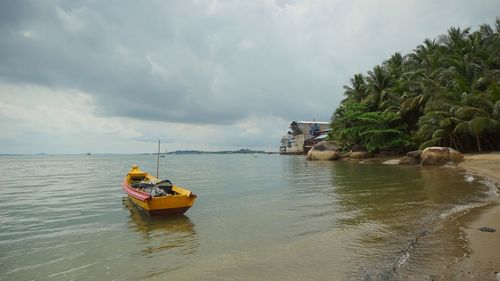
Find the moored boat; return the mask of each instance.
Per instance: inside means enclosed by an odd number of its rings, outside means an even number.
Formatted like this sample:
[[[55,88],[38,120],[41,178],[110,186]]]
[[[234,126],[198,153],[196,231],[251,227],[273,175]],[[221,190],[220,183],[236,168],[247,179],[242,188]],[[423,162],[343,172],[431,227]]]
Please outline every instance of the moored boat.
[[[186,212],[194,203],[197,197],[197,196],[190,191],[181,187],[174,185],[168,180],[160,180],[146,172],[141,171],[138,166],[133,165],[132,168],[125,177],[122,183],[123,190],[126,192],[131,202],[150,214],[158,214],[162,215],[175,214],[181,214]]]

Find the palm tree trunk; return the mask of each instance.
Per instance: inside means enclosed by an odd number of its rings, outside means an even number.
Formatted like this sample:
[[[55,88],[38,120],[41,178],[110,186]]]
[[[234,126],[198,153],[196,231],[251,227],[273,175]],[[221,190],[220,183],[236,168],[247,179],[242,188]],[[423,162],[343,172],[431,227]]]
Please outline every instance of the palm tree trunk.
[[[489,147],[490,150],[495,150],[495,148],[492,142],[490,137],[486,136],[485,139],[486,137],[486,141],[488,145],[487,151]]]
[[[478,148],[479,153],[481,153],[481,149],[480,140],[479,136],[476,136],[476,140]]]
[[[459,138],[457,137],[455,141],[456,141],[458,148],[457,146],[458,150],[457,148],[458,151],[463,151],[463,146]]]
[[[459,149],[454,137],[452,136],[450,136],[450,141],[451,147],[457,150],[459,150]]]

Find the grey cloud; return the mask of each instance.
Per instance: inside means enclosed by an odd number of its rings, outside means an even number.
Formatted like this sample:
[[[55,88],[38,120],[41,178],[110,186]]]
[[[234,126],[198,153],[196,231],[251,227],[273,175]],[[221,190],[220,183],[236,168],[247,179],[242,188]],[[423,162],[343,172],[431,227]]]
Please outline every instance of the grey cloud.
[[[214,2],[204,1],[155,1],[146,3],[134,1],[2,1],[0,9],[0,79],[5,82],[35,84],[59,88],[75,88],[92,95],[105,115],[130,117],[139,119],[186,123],[230,124],[249,117],[271,115],[287,119],[328,119],[341,97],[342,86],[353,73],[365,71],[397,51],[408,52],[425,38],[438,35],[452,24],[475,24],[484,22],[500,7],[494,0],[474,3],[435,4],[431,1],[402,3],[398,1],[364,2],[333,2],[279,1],[275,2],[243,1]],[[468,18],[462,14],[467,10],[472,11]]]
[[[32,1],[28,8],[23,1],[20,6],[7,9],[19,13],[2,23],[1,32],[4,39],[0,44],[1,60],[0,74],[3,80],[32,83],[55,87],[77,88],[94,96],[106,114],[119,116],[175,122],[200,123],[231,123],[245,118],[252,114],[261,115],[272,114],[289,117],[291,111],[298,115],[305,115],[313,109],[306,106],[297,106],[297,99],[301,99],[303,95],[318,95],[314,74],[305,72],[299,63],[301,54],[287,51],[294,48],[278,41],[280,36],[272,30],[272,20],[259,11],[260,7],[245,4],[248,9],[237,11],[235,5],[221,15],[210,14],[209,6],[178,2],[146,6],[136,2],[124,4],[120,2],[94,2],[88,6],[78,2],[62,2],[44,6]],[[322,85],[326,84],[331,86],[329,81],[319,81]]]

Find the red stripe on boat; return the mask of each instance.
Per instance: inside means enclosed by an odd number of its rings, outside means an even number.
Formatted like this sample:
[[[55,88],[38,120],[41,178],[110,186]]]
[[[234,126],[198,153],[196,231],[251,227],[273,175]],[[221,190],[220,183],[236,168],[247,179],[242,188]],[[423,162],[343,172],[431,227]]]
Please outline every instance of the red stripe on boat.
[[[132,188],[130,186],[125,179],[122,183],[122,186],[125,192],[129,195],[130,195],[139,200],[144,201],[145,201],[152,197],[148,194]]]

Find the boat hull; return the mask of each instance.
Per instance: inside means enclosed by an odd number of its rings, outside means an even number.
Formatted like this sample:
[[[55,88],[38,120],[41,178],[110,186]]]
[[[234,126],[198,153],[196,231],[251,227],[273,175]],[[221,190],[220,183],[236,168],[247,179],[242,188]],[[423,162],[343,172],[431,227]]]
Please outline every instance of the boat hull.
[[[193,205],[196,200],[197,196],[190,191],[186,189],[173,185],[171,190],[176,193],[173,195],[164,196],[158,197],[152,197],[147,193],[131,187],[132,178],[136,177],[134,173],[139,174],[147,180],[154,182],[158,180],[154,177],[141,171],[138,168],[134,169],[124,178],[122,185],[123,189],[132,203],[148,213],[154,215],[164,215],[183,214]]]
[[[155,207],[151,208],[151,206],[144,202],[132,196],[128,195],[128,197],[133,204],[134,205],[139,208],[143,211],[146,212],[151,215],[174,215],[183,214],[191,208],[192,204],[190,206],[178,207],[162,208],[157,208],[159,207],[153,208]]]

